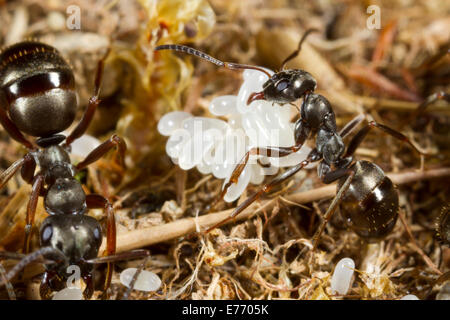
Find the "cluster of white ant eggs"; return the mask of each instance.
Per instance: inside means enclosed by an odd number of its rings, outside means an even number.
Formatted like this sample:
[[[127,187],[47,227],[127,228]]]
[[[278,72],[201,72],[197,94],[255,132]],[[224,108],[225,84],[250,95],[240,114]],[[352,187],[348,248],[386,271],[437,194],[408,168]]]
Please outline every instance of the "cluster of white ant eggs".
[[[292,106],[288,104],[284,105],[273,104],[264,100],[256,100],[247,106],[247,101],[252,92],[262,92],[262,87],[268,76],[260,71],[252,70],[244,70],[243,75],[244,81],[237,96],[227,95],[214,98],[209,105],[209,112],[215,116],[227,119],[227,121],[216,118],[196,117],[186,112],[172,112],[163,116],[158,123],[158,130],[162,135],[169,136],[166,146],[166,151],[174,163],[178,164],[184,171],[195,167],[203,174],[212,174],[219,179],[225,179],[224,185],[228,182],[233,170],[240,162],[247,151],[254,147],[289,147],[294,145],[294,123],[291,122]],[[229,188],[223,200],[230,202],[236,200],[242,193],[249,183],[258,184],[262,183],[265,175],[273,175],[277,173],[279,168],[296,165],[306,158],[311,149],[304,145],[298,152],[281,158],[251,155],[247,164],[239,178],[238,182]]]

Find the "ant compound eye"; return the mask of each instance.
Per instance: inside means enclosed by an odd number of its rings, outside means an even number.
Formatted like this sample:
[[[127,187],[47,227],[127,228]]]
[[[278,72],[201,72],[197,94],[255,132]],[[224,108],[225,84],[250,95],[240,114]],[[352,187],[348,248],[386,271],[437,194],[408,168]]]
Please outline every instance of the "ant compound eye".
[[[43,230],[41,234],[41,238],[42,244],[44,244],[48,243],[51,238],[53,234],[53,229],[52,225],[47,225]]]
[[[276,89],[279,91],[282,91],[288,87],[288,81],[282,80],[283,81],[279,81],[276,85]]]
[[[95,228],[93,232],[94,236],[96,240],[101,240],[101,233],[99,228]]]

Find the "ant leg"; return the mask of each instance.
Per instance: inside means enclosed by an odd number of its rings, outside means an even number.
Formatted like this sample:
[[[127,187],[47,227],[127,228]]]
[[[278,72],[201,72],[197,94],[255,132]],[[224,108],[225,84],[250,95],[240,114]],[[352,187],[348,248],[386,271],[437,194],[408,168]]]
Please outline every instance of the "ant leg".
[[[238,182],[239,177],[247,164],[249,159],[249,155],[259,155],[263,154],[269,157],[274,157],[278,158],[287,156],[300,150],[310,133],[310,128],[304,123],[302,119],[300,119],[296,122],[294,131],[295,137],[295,145],[290,147],[267,147],[253,148],[246,153],[240,162],[235,168],[232,173],[229,180],[225,185],[218,199],[216,199],[210,207],[208,211],[210,211],[221,201],[222,201],[229,189],[233,184]]]
[[[206,230],[205,233],[207,233],[216,228],[233,219],[234,218],[249,206],[262,195],[269,192],[272,188],[281,183],[289,179],[299,171],[312,162],[318,161],[322,158],[316,156],[317,149],[313,149],[305,160],[304,160],[299,164],[295,166],[290,168],[286,171],[274,179],[270,182],[262,186],[259,191],[251,195],[232,212],[229,217],[214,225]]]
[[[339,133],[339,134],[343,140],[348,134],[350,134],[364,119],[365,117],[362,113],[354,118],[349,122],[345,125]]]
[[[1,107],[0,105],[0,122],[4,128],[12,138],[22,144],[28,149],[33,149],[34,147],[32,143],[26,139],[17,127],[10,119],[7,115],[5,110],[2,105]]]
[[[25,235],[25,239],[23,249],[23,253],[28,253],[29,251],[32,227],[34,222],[34,220],[38,199],[41,193],[41,189],[43,188],[44,182],[44,175],[37,175],[33,180],[31,193],[27,208],[26,218]]]
[[[28,153],[23,157],[24,161],[23,165],[21,169],[21,177],[22,177],[24,181],[28,182],[31,185],[34,177],[34,173],[36,168],[36,163],[32,155]]]
[[[46,300],[50,300],[52,292],[50,285],[51,278],[52,278],[56,275],[50,274],[50,271],[45,271],[39,288],[41,299]]]
[[[319,30],[317,29],[312,28],[307,30],[306,30],[299,42],[297,49],[291,54],[283,61],[281,66],[281,70],[284,70],[286,65],[288,62],[296,57],[297,57],[301,50],[301,47],[307,36],[313,32],[319,32]]]
[[[80,170],[84,168],[90,164],[96,161],[106,154],[108,151],[117,146],[118,159],[117,160],[119,165],[123,168],[125,167],[124,158],[126,150],[126,144],[124,140],[117,135],[113,135],[110,139],[104,142],[97,147],[89,153],[87,157],[81,162],[77,164],[76,169]]]
[[[13,164],[0,174],[0,189],[3,188],[3,187],[14,175],[24,164],[25,160],[26,159],[22,158],[14,162]]]
[[[96,194],[90,194],[86,196],[86,204],[89,209],[99,208],[103,208],[105,211],[107,216],[106,247],[105,255],[107,256],[115,254],[116,250],[116,225],[113,206],[111,204],[106,198],[100,195]],[[111,282],[113,269],[113,263],[108,261],[107,266],[107,272],[104,286],[104,290],[103,297],[106,297],[107,293],[107,289],[109,288]]]
[[[417,152],[422,155],[426,155],[428,154],[420,150],[412,143],[410,139],[401,133],[387,126],[378,123],[374,121],[371,121],[357,133],[350,142],[348,146],[347,151],[344,157],[352,156],[369,131],[374,127],[390,135],[399,140],[407,143]]]
[[[85,300],[89,300],[92,296],[94,291],[94,284],[93,277],[91,273],[89,273],[87,274],[82,276],[83,279],[86,285],[86,287],[84,291],[83,290],[83,295]]]
[[[312,251],[314,252],[318,245],[321,235],[323,232],[327,223],[329,222],[332,216],[338,207],[342,199],[349,187],[352,181],[355,174],[354,170],[344,169],[338,169],[328,173],[324,176],[322,180],[326,183],[330,183],[348,174],[348,177],[337,193],[335,197],[330,205],[323,218],[324,220],[320,227],[316,232],[313,237],[313,247]]]
[[[110,51],[109,47],[104,56],[100,59],[98,63],[96,72],[95,81],[94,94],[89,100],[88,106],[82,118],[76,127],[69,135],[66,139],[65,144],[67,146],[71,144],[75,140],[82,136],[86,131],[90,123],[101,100],[99,100],[100,87],[102,80],[104,67],[104,63]]]
[[[221,201],[222,201],[229,189],[233,184],[238,183],[239,178],[247,164],[249,159],[250,155],[261,155],[263,154],[269,157],[283,157],[298,151],[301,147],[292,146],[294,147],[259,147],[250,149],[244,156],[240,162],[235,168],[232,173],[228,182],[224,185],[223,189],[220,194],[219,198],[216,199],[210,207],[208,211],[210,211]]]

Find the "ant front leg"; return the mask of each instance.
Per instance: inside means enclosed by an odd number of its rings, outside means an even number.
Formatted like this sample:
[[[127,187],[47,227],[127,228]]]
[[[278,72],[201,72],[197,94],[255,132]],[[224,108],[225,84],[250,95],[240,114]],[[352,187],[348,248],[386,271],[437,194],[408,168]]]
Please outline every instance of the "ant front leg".
[[[91,122],[97,108],[101,100],[99,100],[100,87],[102,80],[104,68],[104,63],[110,51],[110,47],[105,54],[99,61],[97,67],[95,79],[94,94],[89,100],[88,106],[82,118],[75,129],[71,132],[67,138],[66,137],[65,145],[69,145],[75,140],[81,137],[86,131]]]
[[[214,225],[206,230],[205,233],[208,233],[212,230],[235,218],[239,214],[243,211],[264,194],[269,192],[274,187],[282,183],[290,178],[310,163],[318,161],[321,159],[321,155],[318,154],[316,149],[314,149],[309,153],[308,157],[299,164],[295,166],[290,168],[286,171],[274,179],[270,182],[262,186],[260,190],[250,196],[243,202],[231,213],[229,217]]]
[[[77,164],[76,169],[80,170],[104,156],[107,152],[111,150],[112,148],[117,147],[117,161],[119,165],[123,168],[125,168],[124,158],[126,150],[126,144],[124,140],[117,135],[113,135],[110,139],[99,145],[99,146],[89,153],[87,157],[81,162]]]
[[[23,165],[25,161],[25,159],[23,158],[14,162],[13,164],[0,174],[0,189],[8,182]]]
[[[86,285],[86,287],[84,291],[83,290],[83,295],[85,300],[89,300],[92,296],[94,292],[94,283],[92,274],[88,273],[90,274],[83,275],[82,277]]]
[[[28,253],[30,248],[30,243],[32,227],[34,222],[35,215],[38,199],[40,195],[44,185],[44,175],[37,175],[33,180],[31,193],[27,208],[26,219],[25,233],[25,237],[23,249],[23,253]]]
[[[21,175],[23,179],[27,182],[31,184],[32,180],[33,180],[36,164],[31,154],[27,153],[23,158],[16,161],[13,164],[0,174],[0,190],[15,174],[21,168]]]
[[[116,251],[116,225],[113,206],[106,198],[100,195],[94,194],[90,194],[86,196],[86,202],[88,209],[101,208],[105,210],[107,217],[106,244],[106,248],[105,255],[107,256],[114,255]],[[106,299],[107,291],[111,283],[113,268],[113,263],[109,262],[107,264],[107,272],[104,287],[103,297]]]
[[[239,178],[247,164],[249,159],[250,155],[263,155],[269,157],[278,158],[287,156],[300,150],[309,135],[311,130],[301,118],[296,122],[294,131],[296,144],[290,147],[258,147],[250,149],[244,156],[240,162],[235,168],[232,173],[228,182],[224,186],[222,191],[218,199],[214,201],[209,210],[210,211],[221,201],[222,201],[229,189],[233,184],[237,183]]]
[[[51,278],[52,278],[56,275],[51,274],[51,272],[49,271],[45,271],[39,288],[41,299],[45,300],[49,300],[51,299],[52,291],[50,284]]]

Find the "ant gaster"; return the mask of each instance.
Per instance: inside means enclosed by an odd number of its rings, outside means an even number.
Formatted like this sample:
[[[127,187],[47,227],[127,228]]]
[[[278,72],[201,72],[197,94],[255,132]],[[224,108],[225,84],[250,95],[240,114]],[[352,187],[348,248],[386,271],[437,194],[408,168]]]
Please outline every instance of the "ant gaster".
[[[48,260],[65,261],[57,266],[53,263],[46,264],[46,271],[41,284],[40,290],[42,298],[48,298],[52,290],[59,288],[66,277],[66,264],[75,264],[81,267],[81,275],[86,283],[85,297],[90,297],[93,291],[92,274],[92,263],[86,262],[96,258],[102,241],[102,234],[100,225],[94,218],[84,215],[91,208],[104,208],[107,218],[106,255],[114,255],[116,248],[116,231],[114,213],[111,203],[101,195],[91,194],[86,195],[79,181],[74,177],[76,172],[96,161],[113,148],[117,147],[119,165],[124,165],[123,159],[126,148],[125,142],[119,137],[115,135],[92,151],[86,158],[75,166],[71,164],[69,155],[71,143],[82,136],[88,128],[99,102],[99,93],[104,63],[107,54],[99,61],[96,72],[94,93],[82,118],[73,131],[66,137],[60,133],[69,127],[75,119],[77,104],[73,71],[57,50],[49,45],[35,41],[24,41],[8,47],[0,53],[0,122],[11,137],[25,146],[29,151],[23,158],[15,162],[0,175],[0,189],[20,168],[22,178],[33,186],[26,214],[25,238],[23,252],[28,254],[30,247],[30,239],[38,198],[43,195],[45,209],[51,215],[43,221],[40,231],[40,242],[42,249],[27,257],[22,264],[34,259],[41,254]],[[112,266],[109,262],[105,284],[105,293],[111,281]],[[24,134],[38,138],[34,143],[27,139]],[[37,164],[40,170],[35,174]]]
[[[236,208],[228,218],[209,228],[207,232],[234,218],[263,194],[268,192],[275,186],[285,181],[310,163],[320,161],[318,168],[318,176],[326,185],[338,180],[338,192],[326,215],[324,223],[319,229],[314,237],[316,246],[320,235],[331,216],[338,206],[347,223],[359,236],[367,238],[377,238],[385,236],[394,227],[398,213],[398,195],[392,182],[377,165],[367,161],[353,161],[353,154],[371,128],[376,128],[400,140],[409,143],[419,154],[425,154],[414,146],[406,136],[382,124],[372,121],[356,133],[346,149],[343,139],[365,118],[359,115],[338,132],[334,112],[325,96],[313,93],[316,87],[316,81],[308,72],[298,69],[283,70],[287,63],[298,55],[306,36],[315,30],[310,28],[302,37],[296,50],[283,61],[281,70],[272,75],[263,68],[241,64],[223,62],[193,48],[179,45],[160,45],[155,50],[173,50],[195,55],[219,66],[231,69],[253,69],[265,73],[269,78],[263,85],[263,91],[250,94],[247,104],[260,99],[279,104],[292,103],[303,97],[300,111],[300,118],[295,122],[294,135],[295,145],[288,147],[258,147],[250,149],[233,171],[229,180],[225,185],[219,198],[213,203],[212,207],[224,197],[231,185],[237,182],[251,155],[262,155],[270,157],[284,157],[299,150],[309,137],[316,136],[316,146],[302,162],[292,167],[265,185],[257,192],[250,196]],[[428,105],[437,99],[426,100]]]

